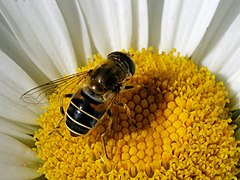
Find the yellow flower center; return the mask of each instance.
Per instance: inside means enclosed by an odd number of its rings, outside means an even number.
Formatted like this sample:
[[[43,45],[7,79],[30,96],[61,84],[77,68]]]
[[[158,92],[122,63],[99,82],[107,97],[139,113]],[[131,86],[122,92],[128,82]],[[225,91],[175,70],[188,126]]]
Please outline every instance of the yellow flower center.
[[[132,178],[145,179],[151,177],[155,179],[185,179],[189,178],[206,179],[232,179],[238,172],[236,165],[239,159],[237,144],[233,136],[235,127],[229,125],[232,119],[227,118],[228,111],[225,106],[229,101],[223,82],[216,82],[215,77],[204,67],[199,69],[189,58],[181,56],[173,50],[169,53],[159,53],[150,48],[141,52],[129,50],[136,65],[136,74],[130,79],[129,84],[148,88],[136,88],[119,94],[122,103],[127,105],[131,115],[127,115],[127,109],[120,106],[113,106],[118,113],[117,118],[112,115],[114,120],[111,131],[107,134],[106,149],[110,159],[105,158],[101,137],[105,131],[108,124],[109,118],[105,119],[100,123],[86,136],[72,137],[64,122],[59,124],[58,133],[49,134],[62,118],[59,108],[59,102],[50,97],[50,105],[38,120],[42,128],[35,134],[37,154],[45,162],[39,169],[48,179],[64,179],[69,178],[78,179],[128,179]],[[83,68],[79,71],[89,70],[105,60],[99,55],[94,57],[94,62]],[[70,87],[64,91],[74,93],[74,88]],[[68,108],[69,100],[65,100],[64,109]]]

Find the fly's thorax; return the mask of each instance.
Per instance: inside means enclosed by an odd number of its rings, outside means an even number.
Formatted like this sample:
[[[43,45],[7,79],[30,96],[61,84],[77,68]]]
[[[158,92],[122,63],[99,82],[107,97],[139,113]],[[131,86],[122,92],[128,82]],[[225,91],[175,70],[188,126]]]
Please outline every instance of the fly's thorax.
[[[93,70],[93,72],[91,75],[90,86],[92,90],[99,94],[103,94],[102,95],[108,91],[118,92],[119,91],[121,86],[131,74],[128,71],[124,65],[116,61],[109,61],[107,62],[101,66]]]

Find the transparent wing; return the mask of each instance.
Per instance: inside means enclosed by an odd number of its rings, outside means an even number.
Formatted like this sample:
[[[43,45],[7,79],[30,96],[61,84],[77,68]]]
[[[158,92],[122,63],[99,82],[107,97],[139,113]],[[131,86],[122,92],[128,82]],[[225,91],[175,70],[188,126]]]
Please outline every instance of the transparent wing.
[[[29,90],[23,94],[20,98],[20,100],[26,103],[35,104],[40,104],[48,102],[48,97],[54,93],[55,93],[55,95],[63,93],[66,88],[68,87],[72,87],[73,90],[77,85],[79,86],[82,81],[88,74],[91,70],[90,71],[86,71],[69,75],[65,77],[57,79],[41,85]]]

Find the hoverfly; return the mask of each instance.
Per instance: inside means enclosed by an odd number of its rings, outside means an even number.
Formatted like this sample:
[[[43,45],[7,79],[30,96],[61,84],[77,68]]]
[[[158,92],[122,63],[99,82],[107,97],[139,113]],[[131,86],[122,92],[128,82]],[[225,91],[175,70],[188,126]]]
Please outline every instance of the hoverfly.
[[[61,98],[70,98],[71,100],[65,113],[63,106],[60,104],[60,110],[66,122],[66,126],[70,132],[72,136],[86,135],[100,122],[107,116],[111,117],[111,107],[114,102],[115,104],[117,100],[117,96],[123,89],[131,89],[132,87],[126,85],[126,82],[134,75],[135,71],[135,65],[133,61],[129,55],[121,52],[111,52],[107,57],[107,61],[93,69],[82,73],[78,73],[62,78],[50,82],[31,89],[22,95],[20,99],[28,102],[33,100],[38,103],[51,94],[55,92],[58,87],[67,86],[71,83],[76,83],[79,89],[73,94],[63,94]],[[109,158],[106,151],[106,145],[105,138],[110,128],[112,123],[110,118],[108,127],[101,137],[104,152],[107,158]]]

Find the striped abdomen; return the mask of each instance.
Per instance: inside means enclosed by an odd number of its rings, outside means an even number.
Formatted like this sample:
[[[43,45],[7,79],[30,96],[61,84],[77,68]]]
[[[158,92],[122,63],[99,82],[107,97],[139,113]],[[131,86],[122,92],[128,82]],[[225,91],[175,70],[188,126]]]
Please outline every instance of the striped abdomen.
[[[81,95],[85,94],[80,99],[76,93],[73,97],[66,113],[66,124],[71,133],[72,136],[75,136],[87,134],[92,128],[94,128],[99,119],[103,116],[104,112],[97,112],[92,106],[100,104],[93,100],[92,101],[90,97],[83,92],[81,90]]]

